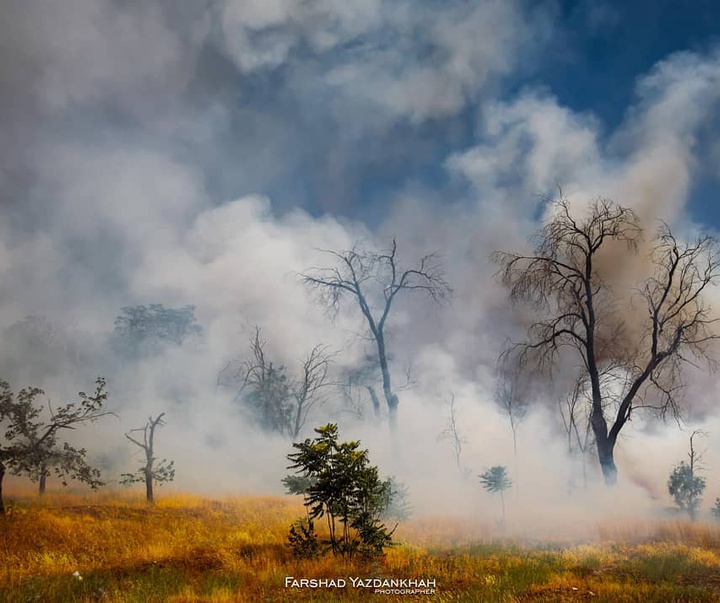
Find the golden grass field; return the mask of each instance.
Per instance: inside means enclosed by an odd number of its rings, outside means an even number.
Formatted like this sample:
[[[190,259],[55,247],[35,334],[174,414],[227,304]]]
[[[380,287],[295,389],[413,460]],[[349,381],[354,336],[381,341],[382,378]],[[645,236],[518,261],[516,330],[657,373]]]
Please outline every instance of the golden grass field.
[[[289,497],[240,497],[217,499],[161,494],[155,508],[125,494],[107,493],[90,495],[47,494],[41,504],[30,495],[12,501],[7,515],[0,519],[0,601],[77,602],[141,602],[388,601],[477,601],[530,602],[595,601],[599,602],[720,601],[720,526],[669,521],[599,525],[594,530],[596,536],[588,541],[526,542],[495,536],[490,527],[470,527],[455,519],[413,519],[400,526],[395,535],[399,545],[388,550],[385,558],[370,564],[327,557],[317,560],[295,560],[284,543],[291,522],[304,513],[300,499]],[[348,577],[436,580],[434,595],[373,594],[373,588],[352,588]],[[285,578],[346,578],[346,588],[285,588]]]

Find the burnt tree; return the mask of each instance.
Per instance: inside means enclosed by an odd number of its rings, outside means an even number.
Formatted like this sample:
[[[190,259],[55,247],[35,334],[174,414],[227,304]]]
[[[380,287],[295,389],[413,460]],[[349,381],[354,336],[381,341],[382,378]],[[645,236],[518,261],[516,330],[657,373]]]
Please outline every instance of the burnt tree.
[[[648,269],[643,280],[624,290],[616,290],[609,282],[612,272],[622,260],[620,253],[635,254],[643,238],[639,218],[633,211],[607,199],[593,201],[583,218],[573,214],[567,199],[561,198],[549,207],[549,219],[537,235],[537,244],[531,255],[495,251],[491,259],[500,265],[499,278],[509,290],[511,301],[531,304],[542,317],[529,327],[527,341],[510,346],[505,353],[506,358],[512,357],[521,365],[548,371],[566,352],[579,361],[589,383],[590,422],[595,439],[599,461],[606,483],[615,483],[617,474],[614,452],[618,437],[636,409],[644,409],[663,414],[670,412],[679,415],[678,396],[683,387],[682,370],[683,363],[704,359],[712,363],[709,344],[716,338],[715,321],[703,294],[717,278],[720,265],[716,240],[709,236],[700,236],[691,243],[680,243],[663,223],[650,244]],[[613,401],[614,393],[604,384],[603,374],[623,375],[622,393]],[[631,322],[624,320],[626,311]]]
[[[262,338],[260,326],[256,326],[250,342],[252,358],[242,361],[230,360],[219,373],[216,386],[236,389],[235,402],[245,405],[262,428],[268,431],[286,435],[296,439],[306,422],[311,409],[325,402],[327,389],[337,384],[331,380],[329,371],[334,354],[327,345],[317,344],[303,358],[296,375],[288,375],[287,367],[273,362],[266,351],[267,341]]]
[[[512,432],[514,457],[517,462],[518,450],[518,429],[520,424],[527,414],[529,399],[528,385],[524,383],[517,371],[510,371],[505,367],[499,370],[497,380],[495,386],[494,398],[498,406],[508,418]]]
[[[423,292],[437,302],[447,299],[451,291],[449,284],[445,281],[444,274],[438,255],[434,253],[422,257],[415,268],[406,269],[401,266],[397,256],[397,244],[394,238],[390,250],[383,252],[369,251],[357,246],[348,251],[325,251],[336,264],[331,267],[316,267],[301,275],[303,282],[318,293],[320,301],[327,306],[331,313],[336,314],[343,299],[348,296],[361,312],[377,352],[377,362],[381,373],[384,398],[388,409],[391,430],[396,428],[399,399],[392,384],[386,335],[386,324],[394,302],[404,292]]]
[[[325,394],[329,388],[336,385],[329,377],[329,370],[332,359],[335,354],[330,352],[327,346],[318,344],[309,351],[302,362],[299,378],[292,383],[292,395],[294,402],[292,425],[292,439],[297,439],[301,430],[305,424],[310,410],[315,406],[323,403],[326,399]]]
[[[456,397],[454,392],[451,392],[448,402],[448,407],[449,413],[448,420],[445,427],[438,438],[449,442],[453,451],[456,466],[461,476],[466,477],[469,473],[463,466],[461,460],[461,456],[463,448],[467,441],[465,437],[461,435],[458,423],[456,404]]]

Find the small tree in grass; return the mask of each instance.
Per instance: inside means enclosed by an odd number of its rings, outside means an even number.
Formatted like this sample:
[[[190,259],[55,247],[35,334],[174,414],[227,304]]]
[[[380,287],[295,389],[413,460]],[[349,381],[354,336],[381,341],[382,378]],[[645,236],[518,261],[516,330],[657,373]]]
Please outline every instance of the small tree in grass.
[[[694,430],[690,437],[690,450],[688,454],[689,463],[682,462],[673,469],[668,481],[668,490],[673,499],[680,510],[688,513],[691,521],[695,520],[696,514],[701,502],[702,495],[706,486],[706,479],[697,475],[698,466],[701,461],[701,454],[695,449],[694,438],[699,435],[707,435],[703,430]]]
[[[128,440],[143,450],[145,457],[145,463],[134,473],[121,474],[121,483],[127,485],[144,481],[146,488],[146,499],[148,503],[154,504],[154,485],[172,481],[175,475],[174,462],[164,459],[156,464],[157,460],[154,454],[154,438],[157,427],[165,424],[162,420],[165,413],[161,413],[154,419],[150,416],[147,423],[141,428],[134,429],[124,435]],[[129,434],[135,432],[142,433],[142,439],[137,439]]]
[[[716,520],[720,520],[720,497],[719,497],[715,499],[715,504],[711,511]]]
[[[691,521],[695,520],[696,514],[701,502],[701,498],[706,486],[706,482],[704,478],[694,474],[693,470],[690,465],[683,461],[675,467],[670,476],[668,482],[668,490],[678,508],[682,511],[687,512],[690,517]]]
[[[512,486],[512,482],[508,474],[505,466],[493,466],[480,475],[480,481],[486,491],[493,493],[499,492],[501,498],[503,519],[502,520],[504,524],[505,517],[504,492]]]
[[[329,550],[335,555],[350,556],[357,554],[370,558],[382,556],[384,547],[392,545],[392,532],[379,520],[390,498],[391,480],[380,480],[377,467],[370,465],[368,451],[359,449],[359,441],[338,442],[338,426],[331,423],[314,430],[319,435],[314,439],[292,444],[299,452],[289,454],[288,458],[292,463],[288,468],[295,469],[298,474],[286,477],[283,481],[290,494],[303,494],[307,511],[307,519],[297,521],[292,527],[288,538],[289,544],[297,556],[313,556]],[[315,528],[315,520],[324,517],[326,521],[328,537],[321,542]]]
[[[391,476],[384,481],[385,486],[384,495],[380,502],[381,510],[380,518],[385,521],[390,520],[402,521],[408,519],[412,513],[412,507],[409,501],[409,488],[395,477]]]
[[[0,442],[0,515],[4,512],[2,500],[2,481],[6,472],[29,476],[31,480],[39,482],[39,494],[44,495],[47,479],[52,470],[65,486],[69,478],[85,483],[95,489],[102,485],[99,470],[86,463],[86,450],[61,441],[61,435],[112,413],[102,410],[107,399],[106,384],[104,378],[97,378],[94,396],[79,392],[80,400],[57,407],[48,402],[47,410],[35,400],[45,392],[35,387],[22,389],[15,395],[7,382],[0,380],[0,426],[4,431],[4,441]]]

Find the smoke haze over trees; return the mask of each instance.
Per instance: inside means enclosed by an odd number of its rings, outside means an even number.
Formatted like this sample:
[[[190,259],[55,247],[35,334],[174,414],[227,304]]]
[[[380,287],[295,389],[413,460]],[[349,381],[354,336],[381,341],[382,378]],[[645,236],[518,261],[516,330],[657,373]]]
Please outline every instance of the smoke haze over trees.
[[[522,393],[522,422],[516,423],[517,463],[509,414],[497,406],[497,357],[508,339],[520,341],[535,317],[510,305],[488,257],[495,249],[531,253],[528,238],[553,217],[538,199],[554,195],[558,183],[578,216],[597,198],[608,198],[633,211],[649,233],[664,221],[681,246],[719,230],[720,217],[713,203],[718,186],[720,50],[707,37],[696,44],[677,25],[657,47],[638,25],[634,63],[613,52],[603,63],[586,52],[621,33],[635,13],[614,1],[602,11],[580,2],[572,9],[553,2],[450,1],[276,2],[217,0],[205,2],[26,1],[3,7],[0,119],[0,376],[15,387],[40,386],[52,400],[67,400],[99,374],[108,379],[108,408],[121,417],[78,431],[78,446],[105,456],[116,474],[133,469],[132,446],[122,436],[162,412],[173,418],[162,431],[162,455],[175,460],[178,487],[278,492],[290,432],[304,439],[312,425],[337,422],[345,437],[362,440],[378,463],[391,458],[417,509],[440,507],[448,495],[476,502],[478,484],[462,481],[453,447],[439,437],[448,425],[448,400],[454,395],[464,466],[475,475],[490,463],[509,466],[519,492],[535,494],[538,509],[564,509],[557,501],[579,468],[568,460],[568,434],[558,409],[576,387],[575,365],[561,358],[553,383],[533,379]],[[356,306],[343,304],[333,322],[296,275],[327,265],[329,251],[360,249],[379,257],[394,238],[406,269],[433,252],[441,253],[444,279],[453,289],[452,303],[435,306],[418,295],[397,295],[385,325],[392,387],[404,382],[405,367],[412,367],[413,383],[398,395],[398,456],[391,455],[387,421],[377,421],[366,382],[382,383],[374,367],[348,390],[329,391],[298,415],[296,389],[289,388],[283,429],[262,430],[230,387],[218,387],[218,374],[229,362],[254,360],[247,344],[259,324],[274,371],[286,367],[287,382],[300,380],[303,361],[317,344],[334,353],[327,377],[334,385],[364,371],[377,349]],[[623,497],[643,509],[649,493],[669,503],[666,478],[687,447],[675,424],[632,417],[614,451]],[[683,396],[684,420],[711,433],[705,463],[720,468],[717,376],[690,366]],[[651,261],[643,245],[634,258],[609,254],[608,284],[625,291],[646,278]],[[636,324],[641,310],[627,303],[617,309],[626,325]],[[570,426],[574,447],[587,419],[578,412]],[[718,290],[706,290],[711,319],[720,309]],[[719,482],[708,472],[706,501],[720,495]],[[587,464],[589,489],[599,480],[596,463]],[[377,386],[380,412],[390,414],[383,390]],[[587,62],[608,64],[607,71],[592,74]]]
[[[635,411],[651,411],[663,417],[671,413],[680,418],[685,388],[683,374],[688,364],[695,368],[702,360],[712,369],[715,361],[710,351],[720,335],[705,294],[720,278],[720,254],[717,241],[710,236],[701,236],[689,244],[679,243],[664,224],[649,242],[649,270],[646,277],[626,291],[609,285],[603,265],[609,249],[618,260],[623,248],[631,255],[635,253],[643,237],[642,226],[634,212],[606,199],[595,200],[582,218],[572,214],[567,199],[560,198],[548,207],[550,218],[536,237],[537,245],[529,255],[500,251],[492,255],[501,268],[500,276],[513,302],[529,304],[541,317],[529,326],[527,341],[511,345],[503,354],[504,360],[525,369],[531,366],[542,372],[551,373],[555,363],[579,357],[580,372],[575,382],[588,381],[590,407],[589,418],[603,475],[607,483],[614,484],[618,473],[613,456],[619,435]],[[647,317],[627,324],[618,308],[632,302],[646,310]]]

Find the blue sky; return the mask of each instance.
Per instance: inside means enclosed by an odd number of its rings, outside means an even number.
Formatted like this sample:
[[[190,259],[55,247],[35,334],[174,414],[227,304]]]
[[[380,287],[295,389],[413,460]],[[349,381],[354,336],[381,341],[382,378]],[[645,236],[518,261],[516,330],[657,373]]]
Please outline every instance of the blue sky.
[[[632,103],[637,78],[648,72],[657,62],[678,51],[708,51],[718,40],[720,20],[720,7],[710,0],[698,0],[688,3],[680,3],[670,0],[625,2],[619,1],[593,2],[581,1],[561,2],[561,31],[552,44],[548,64],[537,75],[557,94],[559,101],[577,110],[592,110],[606,123],[613,127],[619,124],[627,107]]]
[[[720,41],[720,6],[711,0],[698,0],[688,3],[665,1],[605,2],[570,1],[562,3],[561,18],[563,32],[553,46],[549,63],[538,75],[538,81],[544,81],[555,92],[560,102],[576,110],[593,112],[601,119],[606,128],[611,129],[618,126],[634,98],[638,78],[649,71],[658,62],[677,52],[688,51],[702,53],[711,52]],[[720,205],[717,200],[718,177],[700,176],[695,184],[690,201],[690,211],[697,220],[720,228]]]

